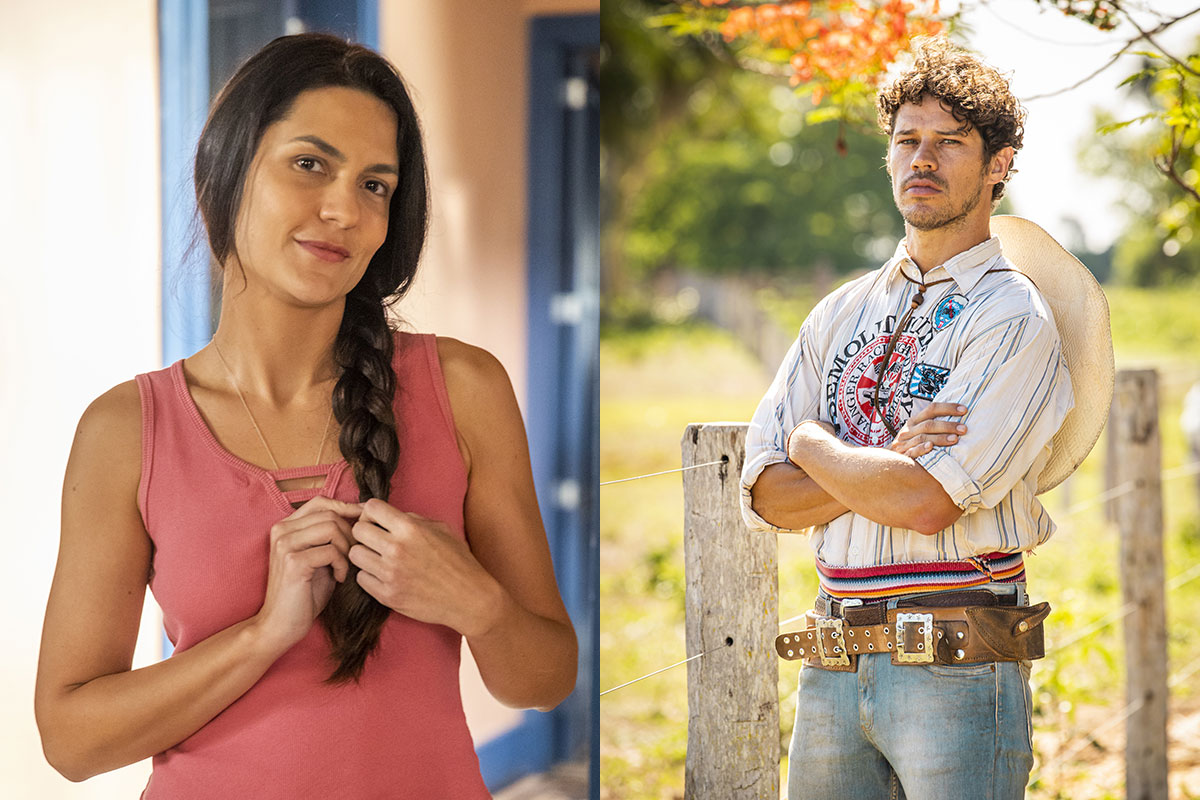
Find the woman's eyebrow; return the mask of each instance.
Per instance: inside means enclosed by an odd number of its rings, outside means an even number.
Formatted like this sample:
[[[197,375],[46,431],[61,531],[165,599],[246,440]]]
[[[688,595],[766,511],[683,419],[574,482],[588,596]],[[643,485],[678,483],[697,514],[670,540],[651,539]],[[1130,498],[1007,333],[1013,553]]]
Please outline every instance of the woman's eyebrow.
[[[293,138],[291,142],[301,141],[313,144],[328,155],[344,163],[347,159],[343,153],[333,146],[319,137],[312,135],[304,135]],[[367,167],[365,171],[387,173],[398,176],[398,168],[392,165],[377,163]]]

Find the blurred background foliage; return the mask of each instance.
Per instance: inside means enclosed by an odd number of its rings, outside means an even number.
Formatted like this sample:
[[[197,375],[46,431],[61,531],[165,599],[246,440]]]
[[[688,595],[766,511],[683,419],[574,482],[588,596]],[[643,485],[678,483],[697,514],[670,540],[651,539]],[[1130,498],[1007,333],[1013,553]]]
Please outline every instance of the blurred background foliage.
[[[837,19],[837,8],[876,8],[878,29],[891,30],[887,10],[909,12],[904,37],[926,30],[938,5],[866,2],[784,3],[666,2],[662,0],[608,0],[603,6],[602,119],[603,263],[607,321],[665,269],[713,274],[762,273],[804,280],[819,272],[841,275],[876,267],[889,256],[903,232],[882,167],[886,141],[874,127],[869,100],[889,61],[867,60],[862,75],[842,68],[828,75],[829,61],[809,60],[801,65],[809,80],[799,81],[795,52],[779,45],[781,11],[803,5],[801,21]],[[1077,253],[1101,280],[1142,287],[1196,282],[1200,271],[1200,55],[1163,55],[1136,34],[1123,40],[1120,2],[1027,0],[1048,4],[1113,36],[1114,54],[1143,46],[1141,67],[1125,81],[1147,110],[1133,120],[1119,120],[1103,109],[1094,111],[1097,134],[1078,142],[1081,169],[1123,183],[1127,228],[1107,253]],[[953,32],[962,28],[963,5],[934,21]],[[846,34],[828,26],[809,30],[808,44]],[[887,56],[896,42],[909,41],[897,33],[877,46]],[[733,15],[743,15],[739,26],[729,27]],[[757,28],[746,14],[766,19]],[[1155,31],[1174,23],[1166,18]]]
[[[814,60],[810,78],[798,82],[793,53],[754,36],[763,2],[604,0],[602,7],[602,198],[601,480],[623,480],[601,490],[601,689],[614,687],[684,658],[682,491],[677,474],[624,482],[625,478],[679,468],[679,440],[688,422],[749,419],[794,332],[817,300],[843,279],[881,265],[904,234],[883,167],[885,139],[874,129],[870,79],[845,73],[822,76]],[[1122,2],[1111,0],[1007,0],[996,12],[1019,3],[1052,7],[1112,37],[1112,53],[1141,51],[1140,62],[1118,93],[1140,97],[1143,109],[1134,120],[1100,108],[1093,111],[1094,132],[1076,143],[1080,170],[1119,183],[1125,221],[1111,248],[1094,254],[1064,240],[1103,283],[1110,304],[1117,366],[1155,366],[1161,371],[1164,469],[1192,459],[1178,423],[1185,390],[1200,378],[1200,287],[1200,154],[1197,55],[1165,54],[1132,30]],[[1034,666],[1035,768],[1031,800],[1086,800],[1121,796],[1123,743],[1119,729],[1092,735],[1120,709],[1124,671],[1120,625],[1109,625]],[[1104,491],[1102,441],[1075,476],[1042,499],[1060,527],[1053,540],[1028,561],[1031,584],[1054,608],[1048,644],[1071,641],[1121,605],[1116,569],[1117,535],[1093,499]],[[681,800],[687,735],[686,668],[678,666],[601,699],[602,800]],[[1200,484],[1180,477],[1165,484],[1168,577],[1182,575],[1200,560]],[[810,608],[816,581],[805,537],[780,537],[780,617]],[[1200,607],[1200,578],[1171,592],[1170,659],[1173,671],[1200,658],[1200,621],[1179,610]],[[1176,734],[1188,751],[1172,751],[1172,793],[1200,778],[1198,737]],[[1200,726],[1200,696],[1192,679],[1173,691],[1172,720]],[[785,749],[795,707],[796,670],[783,667],[780,680],[781,742]],[[806,17],[853,5],[900,8],[903,3],[833,0],[808,4]],[[960,5],[939,19],[951,33],[967,30]],[[727,39],[723,24],[732,11],[742,14],[737,35]],[[1079,186],[1054,186],[1068,212]],[[1174,23],[1158,13],[1156,27]],[[1064,759],[1080,741],[1088,747]]]

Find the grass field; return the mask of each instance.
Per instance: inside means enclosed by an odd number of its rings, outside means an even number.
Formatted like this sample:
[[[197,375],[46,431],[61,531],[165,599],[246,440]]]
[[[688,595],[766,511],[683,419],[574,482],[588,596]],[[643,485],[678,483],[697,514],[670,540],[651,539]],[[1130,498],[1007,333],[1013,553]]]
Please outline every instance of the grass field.
[[[627,331],[606,329],[601,341],[601,481],[615,480],[679,467],[681,434],[688,422],[748,419],[772,376],[727,334],[695,323]],[[684,658],[682,491],[678,473],[605,486],[601,491],[601,690],[616,686]],[[1091,733],[1123,709],[1124,656],[1119,622],[1104,627],[1035,665],[1033,674],[1037,757],[1029,798],[1083,800],[1122,796],[1121,727]],[[1086,502],[1102,492],[1103,439],[1073,478],[1042,498],[1060,527],[1054,537],[1026,561],[1031,591],[1054,607],[1048,628],[1048,649],[1068,641],[1121,606],[1117,569],[1118,540],[1115,529],[1105,522],[1102,505]],[[686,667],[677,667],[601,698],[601,797],[624,800],[682,798],[687,718]],[[1189,459],[1178,423],[1183,394],[1200,373],[1200,292],[1110,290],[1118,367],[1151,365],[1159,367],[1164,469],[1180,466]],[[1167,579],[1200,564],[1200,517],[1195,476],[1174,479],[1165,484]],[[1200,658],[1200,576],[1169,594],[1169,662],[1174,675]],[[808,609],[817,587],[806,540],[784,536],[780,542],[780,619]],[[1200,751],[1181,740],[1172,755],[1176,776],[1172,797],[1200,797]],[[1200,734],[1199,671],[1176,686],[1172,700],[1181,739],[1194,720]],[[795,668],[785,662],[780,668],[781,740],[786,744],[794,711]],[[772,311],[794,328],[807,312],[811,299],[791,305],[776,297]],[[1061,755],[1082,745],[1068,760]]]

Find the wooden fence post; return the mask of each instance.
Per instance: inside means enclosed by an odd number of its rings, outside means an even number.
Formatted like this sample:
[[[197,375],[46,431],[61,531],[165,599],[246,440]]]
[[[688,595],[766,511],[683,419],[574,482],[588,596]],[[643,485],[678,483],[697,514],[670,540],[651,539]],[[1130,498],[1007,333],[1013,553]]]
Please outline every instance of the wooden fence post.
[[[1117,373],[1109,437],[1114,439],[1115,485],[1131,482],[1134,489],[1116,498],[1115,513],[1120,532],[1120,577],[1124,602],[1134,604],[1134,610],[1124,621],[1127,674],[1127,703],[1135,705],[1126,724],[1126,799],[1131,800],[1167,800],[1167,715],[1168,703],[1160,433],[1156,370],[1122,370]]]
[[[684,471],[684,552],[686,579],[686,654],[708,654],[688,663],[688,734],[684,797],[688,800],[779,800],[780,745],[777,656],[773,644],[778,631],[777,541],[775,535],[748,530],[739,511],[740,479],[746,429],[745,423],[705,423],[688,425],[682,443],[684,467],[722,460],[723,464]]]

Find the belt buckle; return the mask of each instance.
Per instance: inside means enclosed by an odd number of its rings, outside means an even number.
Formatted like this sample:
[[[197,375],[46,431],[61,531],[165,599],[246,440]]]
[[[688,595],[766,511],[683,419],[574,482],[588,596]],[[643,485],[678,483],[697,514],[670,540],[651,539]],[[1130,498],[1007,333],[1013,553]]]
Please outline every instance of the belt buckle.
[[[929,664],[934,662],[933,637],[933,613],[898,613],[896,619],[896,659],[898,663],[920,663]]]
[[[822,666],[848,666],[850,662],[844,641],[843,630],[843,619],[835,617],[824,617],[816,620],[817,636],[816,635],[817,645]],[[841,640],[841,647],[835,644],[833,648],[834,655],[827,655],[824,638],[824,630],[831,630],[831,637],[835,640]]]
[[[850,608],[859,607],[863,605],[862,599],[856,598],[849,598],[847,599],[839,600],[839,615],[844,618],[846,609]]]

